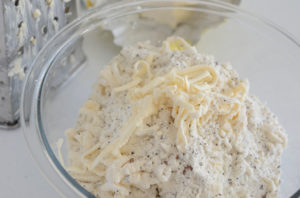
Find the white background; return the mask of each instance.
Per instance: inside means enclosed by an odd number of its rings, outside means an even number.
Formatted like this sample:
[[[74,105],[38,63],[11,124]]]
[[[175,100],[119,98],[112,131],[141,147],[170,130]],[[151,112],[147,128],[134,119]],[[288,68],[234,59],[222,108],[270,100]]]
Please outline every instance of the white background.
[[[25,143],[23,135],[20,129],[10,131],[0,131],[0,198],[15,198],[20,197],[27,198],[49,198],[60,197],[60,195],[54,190],[43,176],[31,157]],[[299,23],[300,17],[300,0],[242,0],[241,7],[250,11],[255,14],[262,16],[269,19],[287,30],[300,40],[300,27]]]

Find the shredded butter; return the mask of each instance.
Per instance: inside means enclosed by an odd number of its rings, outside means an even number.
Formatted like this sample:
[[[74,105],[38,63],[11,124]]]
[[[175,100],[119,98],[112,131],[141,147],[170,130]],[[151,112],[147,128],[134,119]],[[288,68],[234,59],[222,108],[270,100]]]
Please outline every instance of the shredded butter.
[[[113,59],[110,64],[101,71],[100,76],[88,101],[82,108],[75,127],[67,131],[70,167],[67,169],[74,178],[88,190],[98,197],[131,197],[135,198],[146,197],[187,197],[276,197],[278,191],[280,174],[278,167],[280,163],[280,156],[286,144],[286,136],[276,117],[255,97],[249,94],[249,84],[247,80],[242,80],[229,64],[217,64],[213,57],[200,55],[196,49],[184,40],[178,37],[171,37],[164,41],[162,47],[156,47],[147,42],[140,43],[123,49],[120,54]]]

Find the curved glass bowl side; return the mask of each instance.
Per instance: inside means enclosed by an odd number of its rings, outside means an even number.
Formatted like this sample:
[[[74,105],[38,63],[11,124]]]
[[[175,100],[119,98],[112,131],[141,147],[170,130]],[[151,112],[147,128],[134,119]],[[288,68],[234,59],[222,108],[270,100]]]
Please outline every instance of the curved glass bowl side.
[[[27,144],[31,152],[33,158],[42,172],[53,187],[65,197],[88,197],[93,198],[94,196],[88,192],[71,177],[58,161],[50,147],[42,127],[39,112],[37,109],[40,104],[40,91],[44,81],[44,77],[48,70],[52,62],[60,51],[62,50],[67,43],[65,38],[69,38],[69,41],[78,38],[81,34],[74,34],[73,37],[66,37],[72,33],[78,31],[78,27],[66,27],[64,32],[62,32],[52,39],[45,48],[41,50],[38,56],[43,58],[36,58],[32,64],[32,68],[29,72],[26,78],[24,87],[23,89],[21,105],[21,122]],[[54,40],[57,42],[52,42]]]

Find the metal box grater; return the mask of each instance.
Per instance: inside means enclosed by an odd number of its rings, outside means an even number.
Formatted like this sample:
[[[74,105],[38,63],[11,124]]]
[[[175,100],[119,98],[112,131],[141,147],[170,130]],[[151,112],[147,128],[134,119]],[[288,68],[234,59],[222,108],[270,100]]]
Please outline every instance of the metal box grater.
[[[0,128],[11,128],[18,125],[20,98],[23,80],[24,80],[25,74],[34,58],[40,50],[50,38],[76,16],[76,10],[75,1],[65,0],[2,0],[0,3]],[[80,44],[79,42],[77,47],[75,46],[69,55],[74,54],[72,58],[72,65],[80,66],[77,63],[83,62],[85,58],[81,50]],[[57,76],[59,82],[65,79],[62,75]],[[71,71],[63,71],[62,73],[66,75]],[[66,60],[63,64],[68,64],[68,58]],[[71,70],[75,70],[73,66]],[[74,58],[76,62],[74,63]]]

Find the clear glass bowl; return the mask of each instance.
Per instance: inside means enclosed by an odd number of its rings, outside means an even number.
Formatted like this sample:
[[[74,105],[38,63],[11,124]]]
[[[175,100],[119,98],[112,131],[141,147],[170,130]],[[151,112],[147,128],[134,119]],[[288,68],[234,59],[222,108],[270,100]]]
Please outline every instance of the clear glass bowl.
[[[271,110],[276,113],[288,133],[289,141],[282,160],[282,181],[280,193],[280,197],[289,197],[300,188],[300,78],[300,45],[287,33],[277,26],[238,8],[224,3],[219,3],[212,1],[194,1],[164,0],[162,1],[142,1],[116,4],[109,7],[93,10],[64,28],[59,34],[52,39],[36,58],[26,80],[22,98],[21,118],[26,140],[34,158],[42,171],[53,185],[66,197],[93,197],[69,175],[58,160],[56,143],[59,138],[64,138],[64,131],[68,128],[74,126],[79,108],[87,98],[102,66],[106,65],[113,56],[117,55],[121,48],[115,44],[111,33],[102,27],[112,28],[117,37],[115,42],[128,44],[149,39],[157,43],[174,32],[177,28],[189,24],[189,30],[177,33],[189,37],[192,42],[196,42],[198,34],[200,41],[196,44],[201,52],[215,55],[218,61],[230,61],[242,77],[249,79],[251,87],[250,91],[258,96],[262,101],[266,101]],[[86,61],[80,63],[82,68],[72,73],[72,56],[68,56],[78,43],[82,43],[86,57]],[[160,16],[179,14],[182,18],[178,19],[175,25],[163,22],[156,18],[147,19],[147,13],[151,15]],[[65,143],[62,148],[63,157],[67,162],[67,148]],[[201,20],[188,19],[191,15]],[[147,23],[139,18],[146,18]]]

